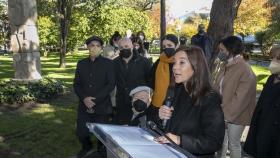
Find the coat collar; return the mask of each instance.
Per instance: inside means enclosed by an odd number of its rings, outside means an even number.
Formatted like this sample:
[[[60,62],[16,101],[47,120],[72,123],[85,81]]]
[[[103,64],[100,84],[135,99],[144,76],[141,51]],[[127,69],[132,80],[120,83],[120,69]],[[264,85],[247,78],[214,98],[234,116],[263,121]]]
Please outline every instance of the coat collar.
[[[96,57],[94,61],[93,62],[90,57],[89,55],[88,60],[90,63],[94,63],[94,62],[99,60],[101,57],[101,55],[97,56],[99,57]]]
[[[229,60],[225,67],[227,67],[227,68],[237,64],[243,61],[244,61],[243,57],[240,55],[237,56],[230,59]]]

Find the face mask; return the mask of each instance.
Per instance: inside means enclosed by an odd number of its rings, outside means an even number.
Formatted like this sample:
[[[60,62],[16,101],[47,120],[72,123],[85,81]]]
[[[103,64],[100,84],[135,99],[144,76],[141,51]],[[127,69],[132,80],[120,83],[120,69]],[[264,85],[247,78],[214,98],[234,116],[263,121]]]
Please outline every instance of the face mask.
[[[143,41],[144,40],[144,36],[142,35],[140,35],[139,38]]]
[[[225,62],[227,61],[228,57],[225,53],[221,52],[219,52],[217,57],[222,61]]]
[[[137,51],[140,47],[141,46],[135,46],[135,48]]]
[[[165,48],[164,51],[166,55],[168,58],[174,55],[175,53],[175,48]]]
[[[273,61],[272,60],[268,68],[272,74],[280,74],[280,63]]]
[[[92,47],[94,48],[89,49],[90,56],[95,56],[96,57],[100,55],[101,53],[101,48],[96,47]]]
[[[138,99],[137,100],[133,102],[133,107],[136,111],[137,112],[142,112],[147,108],[147,104],[143,101]]]
[[[198,33],[200,34],[204,34],[204,30],[199,30]]]
[[[132,52],[131,53],[131,49],[124,49],[120,50],[120,55],[119,53],[120,57],[125,58],[129,58],[130,57]]]

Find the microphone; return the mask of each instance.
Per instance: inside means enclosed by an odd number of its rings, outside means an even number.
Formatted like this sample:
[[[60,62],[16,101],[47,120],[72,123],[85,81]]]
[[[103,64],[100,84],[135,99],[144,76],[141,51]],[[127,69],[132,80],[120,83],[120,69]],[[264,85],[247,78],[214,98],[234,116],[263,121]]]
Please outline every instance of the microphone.
[[[156,123],[152,121],[148,121],[147,124],[149,128],[155,131],[160,134],[160,135],[165,137],[171,144],[172,147],[176,150],[182,153],[188,157],[189,158],[196,158],[196,157],[192,155],[192,154],[187,151],[183,149],[172,140],[159,128],[158,127]]]
[[[165,101],[165,106],[170,107],[172,106],[172,102],[174,97],[174,92],[173,88],[169,87],[167,91],[167,95]],[[164,119],[162,125],[164,129],[166,127],[167,119]]]

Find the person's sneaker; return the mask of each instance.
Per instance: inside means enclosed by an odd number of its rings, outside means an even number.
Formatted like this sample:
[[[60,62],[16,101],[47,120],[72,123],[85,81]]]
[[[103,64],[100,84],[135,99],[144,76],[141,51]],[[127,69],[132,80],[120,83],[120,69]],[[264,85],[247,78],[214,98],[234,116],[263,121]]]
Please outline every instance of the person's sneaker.
[[[76,158],[85,158],[93,153],[95,151],[92,149],[90,150],[82,150],[77,154]]]

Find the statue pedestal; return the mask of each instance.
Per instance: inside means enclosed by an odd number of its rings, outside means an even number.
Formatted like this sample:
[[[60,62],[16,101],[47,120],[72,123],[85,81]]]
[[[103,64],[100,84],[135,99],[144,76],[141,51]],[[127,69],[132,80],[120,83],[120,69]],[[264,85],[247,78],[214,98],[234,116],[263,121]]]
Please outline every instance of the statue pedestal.
[[[31,53],[15,53],[14,52],[13,57],[15,72],[15,79],[16,79],[23,80],[21,79],[28,80],[38,80],[42,78],[40,74],[41,74],[40,59],[40,53],[38,52],[33,52]]]

